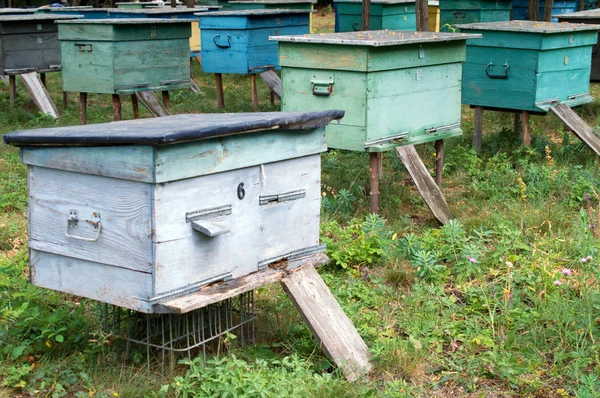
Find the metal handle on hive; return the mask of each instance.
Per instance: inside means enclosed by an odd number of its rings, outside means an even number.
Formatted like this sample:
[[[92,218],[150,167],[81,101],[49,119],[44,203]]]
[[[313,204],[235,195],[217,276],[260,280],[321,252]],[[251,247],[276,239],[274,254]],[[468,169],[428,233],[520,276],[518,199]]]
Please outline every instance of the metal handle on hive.
[[[213,40],[215,45],[219,48],[223,48],[223,49],[232,47],[231,46],[230,40],[231,36],[228,33],[227,37],[227,45],[225,45],[217,43],[217,39],[221,37],[220,33],[213,38]]]
[[[488,63],[485,68],[486,75],[490,78],[495,79],[507,79],[508,77],[508,70],[510,66],[508,62],[508,61],[503,65],[504,69],[504,74],[500,75],[496,75],[490,74],[490,68],[496,65],[492,62]]]
[[[353,30],[356,31],[361,31],[359,22],[354,22],[352,25]]]
[[[99,240],[100,234],[102,230],[102,226],[99,213],[94,213],[94,218],[97,220],[85,220],[85,222],[91,224],[94,228],[96,232],[95,237],[89,238],[69,234],[69,228],[74,228],[78,226],[79,221],[76,210],[71,210],[68,218],[67,219],[67,224],[65,232],[65,238],[79,240],[89,242],[95,242]]]

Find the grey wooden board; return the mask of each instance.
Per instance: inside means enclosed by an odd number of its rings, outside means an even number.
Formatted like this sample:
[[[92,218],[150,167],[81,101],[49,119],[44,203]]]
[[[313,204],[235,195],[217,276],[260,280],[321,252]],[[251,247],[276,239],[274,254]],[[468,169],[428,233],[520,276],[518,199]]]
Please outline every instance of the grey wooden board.
[[[142,312],[151,312],[152,308],[147,302],[141,301],[152,294],[152,275],[148,274],[74,258],[31,249],[30,253],[31,281],[33,285],[85,297]]]
[[[0,15],[9,15],[14,14],[12,15],[21,14],[33,14],[38,10],[35,8],[0,8]]]
[[[31,21],[37,22],[38,21],[58,21],[62,22],[70,20],[76,20],[83,17],[82,15],[64,15],[42,14],[36,14],[14,15],[0,15],[0,27],[4,23]]]
[[[144,272],[152,272],[152,251],[151,184],[128,181],[31,166],[28,172],[29,198],[29,247],[34,249]],[[71,210],[77,210],[79,222],[77,227],[68,229],[69,234],[91,239],[96,235],[93,226],[84,220],[94,220],[93,213],[99,213],[102,226],[98,241],[90,242],[66,237],[67,221]]]
[[[22,81],[28,92],[41,112],[54,118],[58,118],[59,112],[52,100],[46,88],[42,83],[36,72],[30,72],[32,73],[21,74]]]
[[[0,75],[0,81],[1,79],[3,83],[8,86],[9,84],[9,77],[6,75]]]
[[[371,0],[370,3],[373,4],[403,4],[410,3],[414,4],[417,0]],[[334,0],[334,3],[362,3],[362,0]]]
[[[256,3],[261,4],[280,4],[285,5],[286,3],[295,4],[302,3],[313,4],[317,4],[317,0],[239,0],[237,1],[230,1],[227,3],[232,4],[252,4]]]
[[[576,20],[587,19],[595,20],[600,18],[600,9],[593,9],[587,10],[567,14],[563,14],[553,15],[553,18],[558,18],[566,20],[572,19]]]
[[[395,148],[398,156],[411,176],[419,192],[435,217],[443,224],[447,224],[451,220],[450,210],[441,191],[429,173],[415,149],[413,145],[408,145]]]
[[[313,266],[306,266],[290,272],[281,280],[281,284],[310,329],[328,356],[332,358],[336,365],[341,368],[346,378],[350,381],[354,381],[371,371],[370,354],[368,348],[355,328],[352,322],[347,316],[327,286],[317,272]]]
[[[210,114],[185,114],[149,119],[141,119],[90,125],[27,130],[19,131],[3,135],[4,143],[20,146],[44,145],[79,146],[131,145],[164,145],[252,132],[259,130],[278,129],[292,134],[303,130],[323,127],[333,120],[342,118],[345,111],[314,111],[310,112],[285,112]]]
[[[165,108],[163,103],[161,102],[153,91],[148,90],[146,91],[136,91],[134,95],[137,97],[138,101],[142,103],[151,114],[155,117],[169,116],[170,112]]]
[[[228,233],[231,231],[231,227],[229,219],[226,215],[222,217],[217,217],[208,219],[204,219],[193,221],[191,222],[193,229],[210,237],[214,237]]]
[[[455,25],[455,27],[465,31],[472,30],[498,31],[515,32],[541,33],[545,34],[562,33],[568,32],[600,30],[600,25],[584,24],[575,24],[552,22],[545,22],[518,20],[513,21],[491,22]]]
[[[184,19],[151,18],[117,18],[115,19],[94,19],[58,21],[56,22],[60,24],[74,24],[97,25],[145,25],[152,24],[150,25],[165,24],[187,24],[191,21]],[[145,13],[150,10],[143,10]]]
[[[394,31],[382,30],[384,31],[369,31],[351,32],[320,34],[277,36],[270,36],[269,40],[288,42],[328,44],[350,45],[380,47],[381,46],[394,46],[418,43],[437,42],[441,42],[481,38],[481,35],[477,34],[450,33],[438,32],[426,32]]]
[[[560,104],[549,108],[565,125],[568,128],[582,141],[587,145],[600,157],[600,137],[594,133],[591,127],[586,124],[567,104]]]
[[[273,91],[277,97],[277,98],[281,99],[281,94],[282,86],[281,79],[274,70],[270,70],[263,72],[259,75],[267,87]]]
[[[155,284],[156,294],[167,292],[177,288],[202,281],[229,272],[236,278],[258,270],[258,263],[293,251],[317,245],[319,241],[320,194],[320,155],[311,156],[252,167],[159,185],[155,189],[153,206],[155,212],[153,240],[156,244],[155,255]],[[185,222],[187,213],[226,205],[232,205],[232,214],[227,216],[231,226],[230,233],[215,237],[207,237],[193,230],[191,223]],[[299,189],[306,189],[306,197],[297,200],[260,206],[259,196],[290,192]],[[243,200],[238,199],[237,188],[240,182],[244,182],[245,196]]]
[[[199,87],[192,79],[190,79],[192,86],[191,84],[190,90],[196,94],[203,94],[202,90]],[[166,112],[166,109],[165,110]]]
[[[290,134],[284,130],[276,130],[265,133],[258,132],[241,136],[224,137],[217,140],[205,140],[184,144],[154,148],[150,146],[76,147],[22,147],[21,159],[23,163],[37,166],[150,183],[160,183],[210,174],[319,153],[326,151],[325,128],[304,131],[300,134]]]
[[[289,271],[286,266],[290,266],[290,261],[275,268],[267,268],[233,280],[204,287],[197,292],[180,297],[155,305],[154,311],[158,313],[185,313],[234,297],[238,295],[267,285],[281,280]],[[297,260],[295,266],[299,267],[310,266],[316,267],[327,264],[329,260],[327,256],[323,253],[318,254]]]
[[[204,18],[207,17],[221,17],[250,16],[271,16],[291,14],[309,14],[314,11],[309,10],[295,9],[253,9],[249,10],[243,10],[223,11],[209,12],[198,14],[196,14]]]

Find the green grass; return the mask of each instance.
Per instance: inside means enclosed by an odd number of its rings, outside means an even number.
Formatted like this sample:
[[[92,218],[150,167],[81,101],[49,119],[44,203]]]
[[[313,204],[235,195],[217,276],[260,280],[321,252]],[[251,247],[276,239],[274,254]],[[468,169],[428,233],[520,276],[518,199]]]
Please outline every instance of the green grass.
[[[35,287],[28,282],[26,219],[27,204],[26,171],[15,148],[0,144],[0,397],[17,395],[57,397],[222,396],[227,392],[248,396],[262,396],[517,397],[600,397],[600,244],[600,175],[596,155],[567,133],[554,116],[532,117],[533,144],[531,148],[521,148],[510,114],[485,113],[483,152],[479,155],[470,150],[473,125],[473,110],[463,107],[463,136],[447,141],[444,191],[455,221],[441,228],[437,225],[400,162],[390,153],[385,153],[379,216],[369,215],[368,158],[363,154],[333,150],[322,155],[323,178],[322,237],[332,261],[319,271],[373,353],[374,370],[366,379],[351,386],[328,361],[280,287],[273,285],[257,290],[257,344],[242,349],[233,340],[222,357],[213,359],[206,370],[196,362],[181,364],[164,378],[158,371],[147,375],[142,350],[124,361],[120,340],[102,333],[100,315],[91,301]],[[57,121],[39,115],[20,85],[18,106],[10,111],[6,87],[0,85],[0,134],[19,129],[77,124],[76,102],[72,102]],[[171,96],[172,113],[217,112],[213,76],[202,74],[195,64],[195,79],[205,94],[199,96],[185,90]],[[226,112],[251,111],[248,78],[226,75],[225,80]],[[113,117],[109,96],[90,96],[89,123],[108,122]],[[578,113],[597,131],[600,100]],[[50,74],[48,87],[58,105],[61,101],[59,74]],[[417,147],[429,170],[433,170],[434,152],[432,144]],[[278,110],[278,103],[271,106],[267,89],[260,87],[261,110]],[[124,102],[124,119],[132,119],[131,108]],[[592,94],[600,94],[600,86],[593,84]],[[316,25],[325,29],[326,23],[319,19]]]

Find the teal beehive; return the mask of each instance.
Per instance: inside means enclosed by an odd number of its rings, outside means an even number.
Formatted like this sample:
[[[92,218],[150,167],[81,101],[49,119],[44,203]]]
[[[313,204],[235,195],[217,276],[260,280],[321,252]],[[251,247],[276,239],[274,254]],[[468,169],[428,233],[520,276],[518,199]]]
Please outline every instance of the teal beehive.
[[[448,25],[464,24],[486,22],[509,21],[511,13],[511,0],[440,0],[439,4],[440,12],[440,30],[445,31],[450,31]]]
[[[592,47],[596,42],[600,26],[579,24],[567,24],[526,21],[505,22],[459,25],[461,32],[482,34],[482,39],[469,41],[467,45],[467,58],[463,66],[463,103],[483,107],[539,112],[547,112],[550,106],[563,103],[573,106],[588,103],[593,100],[589,92],[589,84]]]
[[[556,15],[559,22],[578,23],[596,24],[596,25],[600,24],[600,10],[596,9],[583,11],[573,13]],[[598,52],[598,42],[593,47],[592,53],[591,70],[591,74],[590,79],[593,81],[600,81],[600,55]]]
[[[369,30],[408,30],[412,31],[416,30],[415,0],[372,0],[370,3],[370,15]],[[361,0],[334,0],[335,16],[335,32],[352,32],[361,30],[361,24],[362,4]]]

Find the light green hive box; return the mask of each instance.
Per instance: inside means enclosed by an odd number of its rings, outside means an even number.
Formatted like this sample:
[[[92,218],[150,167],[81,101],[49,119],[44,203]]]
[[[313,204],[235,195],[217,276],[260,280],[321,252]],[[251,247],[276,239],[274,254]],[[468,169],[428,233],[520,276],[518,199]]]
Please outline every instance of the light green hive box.
[[[372,30],[416,30],[415,0],[371,0],[370,7],[370,17],[369,28]],[[335,14],[335,32],[349,32],[361,30],[362,0],[334,0]]]
[[[460,135],[461,105],[461,84],[462,62],[465,58],[466,40],[481,36],[450,33],[440,33],[393,31],[365,31],[318,35],[290,36],[279,36],[270,38],[279,41],[279,62],[282,69],[282,111],[305,110],[344,109],[346,114],[339,124],[335,123],[327,126],[327,143],[329,147],[359,151],[378,152],[392,149],[399,145],[424,143]]]
[[[469,41],[467,47],[467,59],[463,66],[463,103],[477,106],[538,112],[547,112],[550,107],[559,103],[564,103],[572,107],[594,101],[589,91],[592,49],[598,38],[599,25],[579,24],[568,24],[526,21],[503,22],[457,25],[461,32],[483,34],[483,39]]]
[[[189,63],[191,27],[189,20],[167,19],[100,19],[98,20],[78,20],[79,23],[59,23],[59,39],[61,48],[63,91],[111,94],[130,94],[136,91],[151,90],[167,90],[191,87]]]

